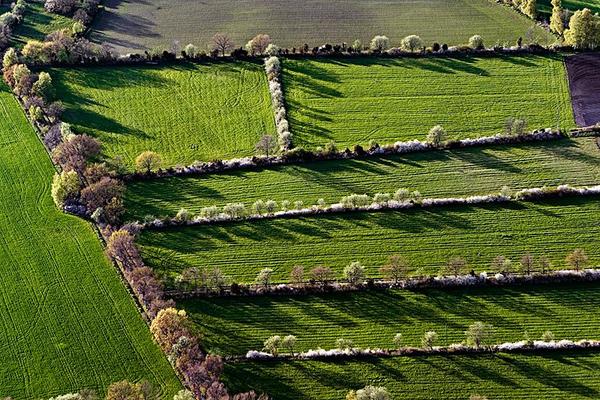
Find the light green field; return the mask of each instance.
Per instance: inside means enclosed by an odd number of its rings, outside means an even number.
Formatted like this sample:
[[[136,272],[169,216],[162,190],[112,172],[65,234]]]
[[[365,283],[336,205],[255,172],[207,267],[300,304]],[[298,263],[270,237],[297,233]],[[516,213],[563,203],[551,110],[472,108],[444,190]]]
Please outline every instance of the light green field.
[[[404,346],[420,346],[422,334],[431,329],[439,334],[438,346],[465,341],[465,329],[476,320],[494,326],[493,334],[487,344],[522,340],[526,330],[532,339],[538,339],[547,330],[552,331],[557,339],[567,338],[574,340],[598,337],[600,322],[598,314],[600,296],[599,285],[578,285],[542,286],[522,288],[469,288],[457,290],[395,291],[378,292],[371,291],[314,296],[195,299],[180,301],[178,305],[187,311],[203,334],[203,343],[213,351],[241,355],[250,350],[261,350],[265,339],[273,335],[295,335],[298,341],[295,351],[323,348],[335,348],[337,338],[351,339],[355,346],[363,348],[394,348],[393,339],[396,333],[402,333]]]
[[[592,138],[577,139],[509,146],[497,146],[446,151],[417,153],[399,156],[358,160],[324,161],[286,166],[254,171],[239,171],[195,177],[178,177],[132,182],[128,184],[125,200],[129,220],[142,220],[146,215],[163,216],[174,216],[181,207],[197,214],[202,207],[214,205],[222,206],[230,202],[243,202],[249,206],[258,199],[288,200],[293,202],[300,199],[306,205],[315,204],[321,197],[328,203],[334,203],[351,193],[374,195],[379,192],[393,192],[402,187],[420,191],[423,196],[432,197],[462,196],[497,192],[504,185],[517,189],[547,185],[552,186],[568,183],[581,186],[600,184],[600,152]]]
[[[582,353],[568,351],[559,353],[540,353],[523,355],[505,354],[466,356],[438,356],[411,358],[374,359],[366,361],[349,361],[327,362],[316,361],[270,362],[250,362],[227,365],[225,371],[226,384],[236,391],[251,389],[267,392],[277,399],[306,399],[335,400],[344,399],[350,389],[359,389],[368,384],[387,387],[393,399],[420,400],[442,399],[453,400],[464,400],[475,394],[483,395],[490,399],[526,399],[530,400],[547,399],[571,400],[576,399],[593,399],[600,396],[600,355],[596,353]]]
[[[181,64],[169,67],[142,67],[66,69],[54,69],[51,73],[54,79],[57,97],[63,101],[68,109],[63,118],[67,122],[72,123],[77,131],[88,133],[99,138],[104,147],[106,157],[122,156],[128,165],[132,166],[136,156],[143,151],[152,150],[162,155],[164,167],[179,164],[190,164],[196,160],[209,160],[254,155],[254,146],[262,134],[275,132],[274,119],[265,75],[260,64],[240,63],[217,63],[209,65]]]
[[[431,126],[441,124],[452,139],[502,134],[505,121],[510,117],[526,118],[529,130],[559,126],[566,128],[575,127],[563,60],[558,56],[511,56],[487,58],[464,57],[460,58],[384,59],[366,58],[342,60],[285,60],[284,65],[284,84],[294,145],[312,148],[334,141],[341,147],[358,144],[365,145],[372,139],[380,143],[391,143],[399,140],[424,139]]]
[[[301,2],[289,0],[270,1],[248,0],[241,2],[234,0],[192,2],[184,0],[153,0],[141,2],[123,2],[115,0],[103,1],[105,9],[96,20],[91,38],[99,42],[106,42],[121,53],[136,52],[143,53],[144,49],[159,47],[169,48],[175,40],[183,46],[191,42],[206,50],[211,44],[211,38],[217,32],[223,32],[229,35],[237,46],[242,46],[251,38],[259,33],[269,34],[275,42],[282,47],[297,48],[307,43],[311,48],[326,43],[351,43],[357,38],[367,45],[373,36],[383,34],[389,37],[393,45],[397,46],[402,38],[411,34],[420,35],[429,46],[435,41],[452,45],[466,43],[473,34],[480,34],[491,44],[498,42],[515,43],[518,37],[536,39],[545,43],[554,42],[554,37],[523,16],[490,0],[423,0],[418,2],[405,0],[388,0],[384,1],[368,0],[305,0]]]
[[[274,269],[274,281],[287,281],[292,267],[301,264],[307,269],[320,265],[330,266],[339,277],[344,267],[355,260],[365,265],[368,276],[379,276],[379,267],[385,264],[391,254],[401,254],[407,258],[413,272],[419,269],[425,273],[437,273],[450,257],[461,256],[467,260],[469,269],[490,271],[490,263],[497,255],[504,255],[517,261],[526,251],[536,255],[544,254],[554,262],[556,269],[565,267],[564,259],[567,253],[578,247],[585,248],[593,265],[600,264],[600,253],[594,243],[600,231],[598,219],[600,204],[596,198],[576,198],[570,197],[541,203],[517,203],[471,207],[442,207],[393,212],[351,213],[306,218],[266,220],[203,226],[143,231],[138,240],[145,262],[160,273],[172,276],[188,267],[219,267],[236,282],[251,282],[262,268],[269,267]]]
[[[29,1],[23,21],[16,26],[13,35],[13,39],[14,45],[20,47],[30,40],[34,40],[43,41],[48,34],[55,31],[66,28],[71,30],[74,22],[71,18],[57,14],[45,12],[43,3],[38,3]]]
[[[134,381],[146,379],[153,383],[165,399],[174,394],[181,386],[165,356],[153,341],[151,335],[117,273],[105,257],[99,241],[89,225],[78,218],[65,215],[55,208],[50,195],[50,184],[55,171],[45,151],[15,100],[5,86],[0,85],[0,96],[0,204],[0,310],[0,397],[11,396],[15,399],[37,399],[90,388],[102,394],[111,382],[126,379]]]

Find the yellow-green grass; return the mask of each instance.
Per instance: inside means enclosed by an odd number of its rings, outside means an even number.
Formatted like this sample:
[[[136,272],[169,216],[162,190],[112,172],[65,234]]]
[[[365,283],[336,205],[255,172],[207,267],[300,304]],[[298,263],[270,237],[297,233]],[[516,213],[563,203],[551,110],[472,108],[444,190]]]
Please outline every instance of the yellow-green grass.
[[[549,329],[557,339],[573,339],[598,338],[600,330],[599,307],[600,293],[598,284],[578,285],[549,285],[521,288],[472,288],[448,290],[400,291],[372,291],[291,297],[276,296],[266,297],[202,299],[192,299],[179,302],[179,306],[187,311],[201,331],[204,345],[212,351],[240,355],[250,350],[261,350],[265,339],[273,335],[293,335],[298,338],[295,352],[321,348],[328,349],[336,347],[336,340],[340,338],[352,340],[355,346],[363,348],[395,348],[393,337],[401,332],[403,346],[420,346],[423,333],[432,330],[439,334],[438,345],[447,345],[464,341],[467,327],[477,321],[492,325],[492,336],[487,340],[487,344],[522,340],[526,331],[531,338],[539,338]]]
[[[202,64],[179,64],[167,67],[113,67],[70,69],[55,69],[51,71],[56,89],[56,97],[62,100],[67,108],[63,121],[73,124],[77,131],[91,134],[102,142],[104,155],[108,157],[122,156],[127,165],[132,168],[137,155],[147,150],[159,153],[163,159],[163,166],[172,166],[178,164],[189,164],[197,160],[203,161],[252,155],[257,141],[265,133],[274,134],[274,120],[266,78],[262,65],[248,62]]]
[[[247,362],[225,365],[225,381],[229,388],[237,391],[253,389],[259,392],[266,392],[278,399],[305,399],[336,400],[344,398],[349,390],[356,390],[368,385],[383,386],[387,388],[394,399],[420,400],[431,399],[464,400],[475,394],[485,396],[490,399],[556,399],[565,400],[597,398],[600,394],[600,354],[593,352],[564,351],[559,353],[544,352],[533,354],[487,354],[464,356],[455,355],[451,356],[408,357],[351,361],[332,361]]]
[[[55,171],[42,145],[6,86],[0,85],[0,198],[0,310],[0,397],[11,396],[15,399],[37,399],[90,388],[102,394],[110,383],[125,379],[136,381],[145,379],[151,382],[166,399],[182,387],[165,356],[154,342],[148,329],[116,271],[103,254],[101,245],[89,224],[75,217],[65,215],[54,206],[50,194],[50,184]]]
[[[67,29],[71,30],[74,22],[71,18],[53,13],[45,12],[43,3],[29,2],[22,22],[16,25],[12,37],[14,46],[22,47],[28,40],[34,40],[43,41],[47,35],[55,31],[63,29]]]
[[[562,0],[562,7],[573,11],[580,10],[586,8],[590,9],[593,12],[600,12],[600,0]],[[538,0],[537,5],[539,11],[547,15],[551,14],[552,10],[551,0]]]
[[[515,43],[518,37],[534,37],[544,43],[551,43],[556,39],[523,16],[490,0],[425,0],[417,2],[404,0],[387,1],[363,0],[307,0],[300,2],[289,0],[273,2],[250,0],[241,3],[233,0],[193,2],[182,0],[154,0],[142,2],[123,2],[115,0],[109,0],[103,3],[105,9],[94,25],[93,40],[107,43],[121,52],[141,52],[145,49],[157,47],[169,48],[175,40],[183,45],[191,42],[204,49],[212,45],[211,39],[215,32],[227,33],[237,46],[242,46],[257,33],[266,33],[280,46],[297,48],[307,43],[310,47],[330,43],[351,43],[358,38],[367,46],[373,36],[383,34],[389,37],[393,45],[398,45],[403,37],[412,34],[420,35],[429,46],[435,41],[452,45],[464,43],[474,34],[480,34],[491,44],[497,42]]]
[[[435,273],[452,257],[465,257],[469,269],[490,270],[490,262],[498,255],[504,255],[516,261],[527,251],[535,255],[545,254],[554,264],[555,268],[564,268],[566,254],[576,248],[581,247],[589,254],[591,263],[598,266],[600,254],[594,243],[600,231],[598,197],[568,197],[544,202],[458,207],[442,207],[389,212],[359,212],[288,219],[265,220],[143,231],[138,239],[145,262],[160,273],[171,276],[189,267],[220,268],[236,282],[251,282],[262,268],[272,267],[274,281],[287,281],[293,266],[302,265],[307,269],[320,265],[330,266],[338,277],[349,262],[358,261],[365,265],[368,276],[379,277],[379,267],[385,264],[390,255],[399,254],[407,258],[412,272]]]
[[[492,135],[502,133],[507,119],[513,117],[525,118],[530,130],[542,127],[555,127],[570,128],[575,126],[566,75],[561,56],[508,56],[485,58],[470,57],[450,58],[391,59],[364,58],[341,60],[285,60],[283,78],[294,145],[312,148],[334,141],[340,146],[366,145],[372,140],[382,143],[391,143],[399,140],[424,139],[429,129],[435,125],[443,125],[451,139]]]
[[[374,195],[379,192],[393,192],[402,187],[417,190],[425,197],[463,196],[498,192],[503,185],[516,189],[569,183],[575,185],[594,185],[600,183],[600,151],[592,138],[576,139],[508,146],[500,146],[428,152],[381,158],[371,158],[359,160],[322,161],[250,171],[239,171],[195,177],[178,177],[129,182],[125,198],[128,220],[141,220],[146,216],[174,216],[181,207],[198,214],[202,207],[215,205],[222,206],[230,202],[242,202],[250,206],[255,200],[303,201],[305,205],[315,204],[321,197],[328,203],[338,202],[343,196],[353,193]]]

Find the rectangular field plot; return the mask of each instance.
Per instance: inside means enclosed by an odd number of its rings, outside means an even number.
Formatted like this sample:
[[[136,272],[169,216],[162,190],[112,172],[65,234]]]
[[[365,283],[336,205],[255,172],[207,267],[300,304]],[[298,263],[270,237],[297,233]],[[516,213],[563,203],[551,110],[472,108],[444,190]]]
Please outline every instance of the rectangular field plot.
[[[592,138],[583,138],[512,146],[497,146],[446,151],[417,153],[391,157],[358,160],[324,161],[286,166],[254,171],[239,171],[195,177],[177,177],[133,182],[129,183],[125,199],[128,220],[141,220],[146,216],[174,216],[181,207],[198,214],[202,207],[216,205],[221,206],[231,202],[242,202],[249,206],[256,200],[301,201],[309,207],[322,197],[328,204],[338,202],[342,197],[352,193],[373,195],[379,192],[394,192],[401,187],[420,191],[424,197],[463,196],[498,192],[503,185],[516,189],[547,185],[555,186],[560,184],[593,185],[600,183],[600,151]]]
[[[595,338],[600,328],[599,307],[600,293],[598,284],[580,285],[542,286],[516,289],[476,288],[455,290],[397,291],[378,292],[372,291],[314,296],[194,299],[179,302],[179,306],[187,310],[203,335],[203,343],[209,348],[227,355],[235,354],[240,355],[250,350],[261,350],[265,339],[273,335],[295,335],[298,341],[295,351],[304,351],[321,347],[325,349],[335,348],[337,338],[351,339],[355,346],[365,348],[394,348],[393,338],[397,332],[403,334],[403,345],[419,347],[423,333],[432,329],[439,334],[439,346],[462,342],[465,338],[464,331],[477,320],[494,326],[493,336],[489,339],[488,344],[522,340],[525,330],[533,339],[538,339],[547,330],[552,331],[557,339],[567,338],[574,339]]]
[[[486,58],[464,57],[454,59],[444,58],[402,59],[288,60],[284,62],[284,84],[294,145],[312,148],[334,141],[340,146],[366,145],[371,139],[381,143],[391,143],[399,140],[424,139],[431,126],[441,124],[451,139],[502,134],[507,117],[525,118],[530,129],[560,126],[566,128],[575,127],[569,96],[569,90],[562,58],[557,56],[519,56]]]
[[[9,396],[15,399],[33,399],[46,398],[87,388],[96,390],[101,397],[111,382],[127,379],[131,381],[148,380],[155,386],[162,398],[170,398],[182,387],[165,356],[153,341],[150,333],[113,266],[108,261],[98,239],[87,222],[64,214],[56,208],[50,195],[50,185],[55,171],[43,147],[8,88],[3,83],[0,87],[0,201],[0,354],[0,397]]]
[[[112,67],[76,69],[55,69],[51,73],[57,86],[57,97],[65,102],[67,109],[63,119],[73,124],[76,130],[98,137],[103,144],[105,156],[121,156],[131,166],[136,155],[149,149],[162,155],[165,167],[180,164],[189,164],[196,160],[207,160],[253,155],[254,146],[262,134],[275,132],[274,121],[265,75],[260,64],[238,62],[206,65],[184,64],[168,67]]]
[[[515,43],[518,37],[535,38],[543,43],[550,43],[555,40],[552,35],[535,26],[532,21],[505,7],[488,0],[423,0],[418,2],[405,0],[344,0],[305,0],[300,2],[289,0],[266,1],[262,0],[209,0],[200,2],[184,0],[158,0],[127,2],[109,0],[103,3],[105,9],[96,20],[91,38],[96,41],[109,44],[120,52],[138,52],[160,46],[167,48],[176,40],[183,46],[191,42],[204,49],[212,45],[211,38],[217,32],[227,33],[237,46],[242,46],[259,32],[269,34],[276,44],[283,47],[298,48],[306,43],[312,47],[328,43],[350,43],[359,38],[366,46],[374,35],[388,35],[393,44],[397,46],[402,38],[411,34],[420,35],[429,46],[435,41],[455,45],[467,42],[471,35],[480,34],[491,44],[498,42]]]
[[[536,255],[544,254],[550,258],[556,268],[565,268],[565,255],[577,246],[585,249],[593,266],[600,262],[600,253],[595,241],[600,231],[600,223],[597,217],[600,210],[598,198],[566,198],[540,203],[522,203],[473,207],[457,207],[422,209],[395,212],[351,213],[307,218],[267,220],[170,229],[157,231],[145,230],[138,239],[144,259],[155,270],[171,276],[189,267],[221,268],[224,273],[239,282],[252,282],[259,271],[266,267],[274,268],[274,281],[287,281],[293,266],[302,265],[307,269],[320,265],[330,266],[339,277],[345,265],[357,260],[366,267],[368,276],[378,276],[379,267],[385,264],[390,255],[401,254],[407,258],[413,271],[418,269],[427,273],[437,273],[450,257],[461,256],[467,260],[469,269],[490,271],[490,262],[498,255],[504,255],[517,261],[526,251]]]
[[[344,361],[332,362],[310,361],[272,362],[246,362],[226,365],[225,378],[227,387],[238,392],[244,390],[254,389],[258,392],[267,392],[275,398],[284,400],[301,399],[337,400],[344,398],[350,389],[360,389],[366,385],[385,386],[390,392],[393,399],[420,400],[438,399],[463,400],[476,393],[491,399],[521,400],[556,399],[565,400],[597,398],[600,394],[600,353],[566,351],[559,353],[473,355],[469,356],[438,356],[411,358],[372,359],[364,361]]]

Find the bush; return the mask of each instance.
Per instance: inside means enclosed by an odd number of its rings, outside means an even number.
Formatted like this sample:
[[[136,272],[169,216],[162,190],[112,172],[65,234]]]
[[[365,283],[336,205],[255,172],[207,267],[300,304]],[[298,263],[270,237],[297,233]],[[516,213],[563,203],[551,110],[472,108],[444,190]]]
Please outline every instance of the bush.
[[[375,52],[382,52],[388,49],[389,47],[389,39],[387,36],[381,35],[376,35],[371,41],[370,45],[370,49]]]
[[[484,49],[484,45],[483,38],[479,35],[473,35],[469,40],[469,47],[476,50],[480,50]]]
[[[51,195],[55,203],[58,207],[62,207],[65,203],[65,201],[76,197],[79,191],[80,185],[78,174],[74,171],[64,171],[59,174],[58,173],[54,175],[51,191]]]
[[[422,40],[419,36],[415,35],[410,35],[402,39],[401,43],[401,47],[403,50],[413,52],[418,49],[422,48],[424,44]]]
[[[466,336],[467,344],[472,346],[476,348],[480,348],[491,337],[493,333],[493,328],[491,325],[487,325],[483,323],[478,321],[469,326],[468,330],[465,332]]]
[[[447,134],[444,128],[440,125],[436,125],[430,130],[427,136],[427,142],[432,144],[434,146],[438,147],[446,140],[447,136]]]
[[[136,157],[135,164],[138,169],[144,171],[148,174],[152,171],[160,168],[162,161],[160,155],[154,152],[150,151],[145,151]]]
[[[433,348],[434,343],[437,341],[438,337],[437,333],[434,331],[427,331],[423,336],[421,342],[423,348],[428,350],[432,350]]]
[[[275,335],[266,339],[264,343],[263,350],[268,352],[272,354],[273,356],[277,356],[279,352],[279,349],[282,343],[282,339],[279,335]]]
[[[353,262],[346,266],[343,271],[345,279],[352,285],[357,285],[363,282],[365,277],[365,268],[358,262]]]

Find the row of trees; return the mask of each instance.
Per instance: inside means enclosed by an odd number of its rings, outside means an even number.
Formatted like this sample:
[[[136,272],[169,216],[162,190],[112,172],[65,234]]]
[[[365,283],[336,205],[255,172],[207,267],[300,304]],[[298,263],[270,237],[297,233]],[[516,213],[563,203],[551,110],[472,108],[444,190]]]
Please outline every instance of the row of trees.
[[[477,321],[470,325],[464,333],[466,339],[460,344],[477,349],[488,349],[493,345],[492,340],[495,333],[495,329],[492,325]],[[292,357],[295,356],[296,345],[298,341],[296,336],[290,335],[282,337],[277,334],[266,339],[263,344],[263,351],[267,352],[277,357],[282,349],[287,350]],[[433,331],[426,331],[421,337],[421,348],[425,350],[432,350],[436,346],[439,339],[437,332]],[[353,340],[340,338],[336,340],[336,345],[335,349],[343,351],[355,349]],[[394,350],[401,350],[405,347],[402,333],[396,333],[391,340]],[[547,342],[554,341],[555,337],[551,331],[545,331],[541,336],[541,340]],[[523,337],[525,342],[529,345],[533,345],[533,340],[527,332],[524,332]]]
[[[218,268],[207,269],[194,267],[185,268],[176,278],[175,283],[184,290],[219,290],[234,283]],[[543,255],[536,258],[530,253],[525,253],[516,264],[511,259],[504,256],[496,256],[489,265],[491,270],[505,275],[517,273],[524,275],[530,275],[537,272],[545,275],[554,268],[549,258]],[[331,268],[323,265],[314,267],[307,271],[303,266],[293,266],[289,273],[289,281],[294,285],[317,284],[324,285],[336,281],[336,275]],[[384,278],[397,284],[401,281],[412,276],[423,277],[426,273],[421,269],[413,270],[408,260],[400,255],[392,255],[384,266],[380,267],[379,272]],[[355,261],[348,264],[342,271],[342,280],[353,285],[362,285],[368,278],[366,268],[359,262]],[[467,262],[463,257],[453,257],[440,269],[439,276],[459,276],[475,272],[469,270]],[[578,272],[589,265],[589,258],[583,249],[578,248],[567,255],[565,261],[568,266]],[[257,272],[255,284],[268,288],[273,284],[274,269],[266,267]]]
[[[98,11],[99,0],[45,0],[44,7],[47,12],[59,14],[72,17],[74,21],[75,21],[82,25],[87,25],[92,22],[93,18]]]

